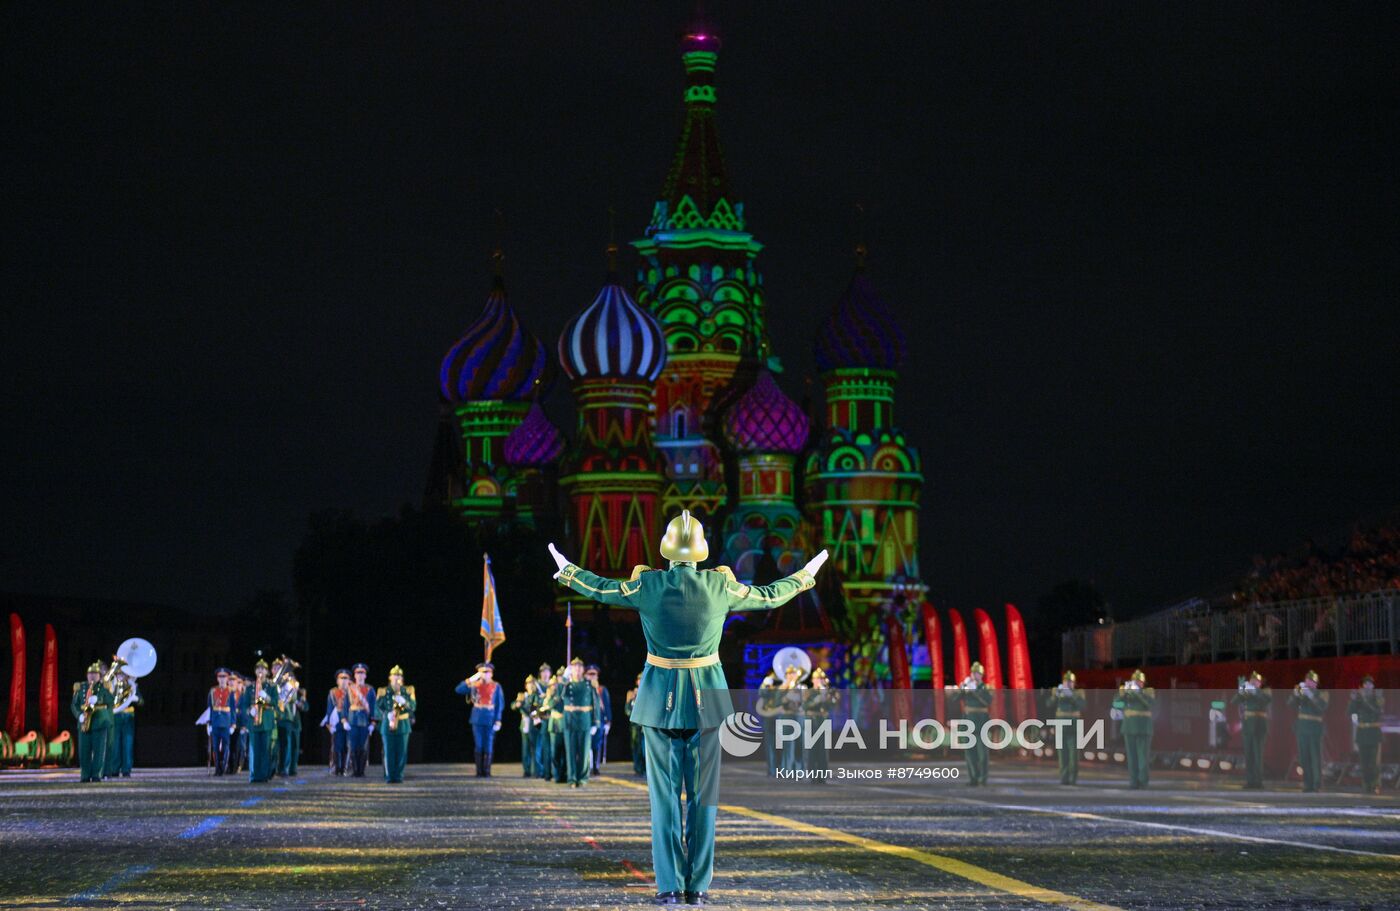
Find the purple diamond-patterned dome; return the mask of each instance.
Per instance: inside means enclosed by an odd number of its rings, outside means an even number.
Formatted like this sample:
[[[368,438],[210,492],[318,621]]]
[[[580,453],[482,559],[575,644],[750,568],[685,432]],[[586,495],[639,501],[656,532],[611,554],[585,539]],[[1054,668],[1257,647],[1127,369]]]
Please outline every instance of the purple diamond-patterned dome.
[[[447,402],[461,402],[485,400],[512,401],[528,400],[535,392],[543,396],[553,379],[553,371],[544,345],[524,328],[507,299],[503,279],[497,275],[482,313],[443,359],[440,370],[440,393]]]
[[[905,338],[895,318],[876,292],[862,265],[857,270],[846,290],[819,330],[815,347],[815,358],[820,372],[849,367],[867,367],[893,370],[898,368],[905,355]]]
[[[507,464],[514,467],[543,467],[555,461],[563,450],[564,442],[560,433],[545,414],[539,403],[535,402],[531,406],[524,419],[506,438],[503,444],[504,457]]]
[[[610,272],[604,285],[591,304],[567,323],[558,341],[559,361],[571,380],[590,379],[600,377],[654,381],[661,372],[666,360],[666,345],[663,333],[655,318],[638,305],[622,286],[616,272]]]
[[[803,410],[783,392],[769,372],[765,370],[760,373],[756,382],[725,414],[723,428],[725,439],[739,452],[761,452],[798,453],[804,446],[808,437],[809,421]]]

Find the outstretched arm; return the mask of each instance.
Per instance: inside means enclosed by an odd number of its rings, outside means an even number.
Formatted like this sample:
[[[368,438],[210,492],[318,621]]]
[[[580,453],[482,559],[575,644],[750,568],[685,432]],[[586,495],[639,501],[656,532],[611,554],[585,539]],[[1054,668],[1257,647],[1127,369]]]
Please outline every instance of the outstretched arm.
[[[801,569],[791,575],[765,586],[748,586],[732,580],[727,585],[730,601],[729,609],[733,611],[752,611],[773,609],[785,603],[799,593],[815,586],[815,575],[828,558],[828,553],[824,548]]]
[[[641,589],[641,581],[623,581],[608,579],[590,572],[570,562],[550,543],[548,548],[559,569],[553,576],[562,585],[575,591],[591,600],[611,605],[636,609],[640,606],[636,598]]]

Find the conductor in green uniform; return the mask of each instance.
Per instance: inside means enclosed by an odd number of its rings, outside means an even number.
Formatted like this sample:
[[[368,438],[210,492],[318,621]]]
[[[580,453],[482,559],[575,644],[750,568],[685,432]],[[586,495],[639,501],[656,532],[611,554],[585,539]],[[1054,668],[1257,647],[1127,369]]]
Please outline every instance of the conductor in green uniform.
[[[405,686],[402,667],[396,665],[389,671],[389,685],[379,692],[376,702],[377,721],[383,742],[384,771],[386,783],[402,783],[404,774],[413,715],[416,711],[416,694],[413,687]]]
[[[1304,792],[1311,793],[1319,790],[1321,783],[1322,759],[1322,744],[1324,729],[1324,716],[1330,700],[1330,693],[1318,689],[1319,677],[1316,671],[1309,670],[1305,676],[1304,681],[1298,684],[1289,698],[1289,703],[1296,708],[1295,732],[1302,775]]]
[[[993,695],[991,688],[984,681],[985,668],[979,660],[971,663],[969,676],[957,687],[948,687],[948,701],[951,706],[960,705],[963,716],[973,724],[974,743],[964,751],[970,786],[986,785],[989,762],[988,750],[984,738],[984,731],[989,718]]]
[[[1155,704],[1155,689],[1146,686],[1146,673],[1139,669],[1134,671],[1130,679],[1119,688],[1119,697],[1123,704],[1123,719],[1121,730],[1124,737],[1130,789],[1142,789],[1148,786],[1149,781],[1153,724],[1152,711]]]
[[[1070,725],[1059,728],[1061,738],[1056,750],[1061,785],[1076,785],[1079,768],[1078,732],[1086,703],[1086,697],[1076,689],[1076,676],[1070,669],[1063,672],[1061,684],[1049,693],[1047,698],[1048,708],[1053,709],[1055,719],[1070,719]]]
[[[600,723],[601,713],[598,692],[591,682],[584,678],[584,662],[575,656],[568,666],[566,680],[559,688],[562,700],[565,748],[568,783],[573,787],[582,787],[588,781],[592,760],[592,740]]]
[[[1381,721],[1384,710],[1384,695],[1375,688],[1373,677],[1368,674],[1362,678],[1361,686],[1352,694],[1348,706],[1348,714],[1356,717],[1355,741],[1360,763],[1363,793],[1380,794],[1380,764],[1382,740],[1381,731]]]
[[[734,710],[717,652],[728,611],[771,610],[814,585],[814,575],[827,558],[826,550],[818,554],[802,569],[765,587],[741,584],[728,567],[699,571],[698,567],[710,554],[700,522],[685,511],[669,523],[659,549],[670,567],[662,571],[639,565],[628,580],[608,580],[568,562],[551,543],[549,550],[557,564],[560,583],[596,602],[638,610],[648,651],[631,719],[643,727],[651,813],[653,865],[657,879],[657,904],[706,904],[713,872],[714,842],[720,758],[718,728]],[[688,794],[683,821],[681,792]]]
[[[1240,706],[1246,766],[1246,790],[1263,790],[1263,754],[1268,732],[1268,713],[1272,700],[1272,690],[1266,686],[1262,674],[1254,670],[1239,686],[1237,694],[1230,701]]]
[[[98,782],[102,780],[106,758],[109,730],[114,724],[112,708],[114,704],[113,694],[102,682],[102,662],[95,662],[87,668],[86,681],[74,684],[71,711],[79,723],[78,748],[81,782]]]

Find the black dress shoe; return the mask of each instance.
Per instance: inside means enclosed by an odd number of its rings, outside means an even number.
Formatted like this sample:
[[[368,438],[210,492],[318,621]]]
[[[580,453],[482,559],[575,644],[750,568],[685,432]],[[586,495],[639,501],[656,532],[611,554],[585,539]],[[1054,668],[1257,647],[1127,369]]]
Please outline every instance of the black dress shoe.
[[[688,890],[685,894],[685,903],[688,905],[705,905],[709,904],[709,892],[689,892]]]
[[[655,897],[654,902],[658,905],[673,905],[681,903],[682,894],[677,891],[669,891],[667,892],[658,892]]]

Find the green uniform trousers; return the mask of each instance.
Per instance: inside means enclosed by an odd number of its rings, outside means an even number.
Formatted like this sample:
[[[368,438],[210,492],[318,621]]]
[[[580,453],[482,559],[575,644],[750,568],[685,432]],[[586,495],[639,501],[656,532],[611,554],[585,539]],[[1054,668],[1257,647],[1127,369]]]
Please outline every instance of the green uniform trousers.
[[[93,728],[86,732],[78,731],[78,750],[80,769],[80,778],[81,782],[100,781],[104,773],[111,726],[105,726],[100,728]]]
[[[658,892],[681,891],[704,892],[709,890],[713,872],[715,831],[721,755],[717,728],[697,730],[672,730],[643,726],[650,805],[653,864]],[[683,820],[681,795],[684,790],[686,798]]]
[[[552,758],[552,768],[546,777],[552,777],[555,782],[564,783],[569,780],[568,773],[566,742],[566,735],[561,725],[560,729],[550,733],[550,750]]]
[[[279,723],[278,727],[280,750],[279,773],[285,777],[297,776],[300,748],[301,731],[299,726]]]
[[[248,742],[249,764],[249,782],[264,782],[269,781],[272,775],[271,758],[271,730],[251,730],[249,734]]]
[[[1243,724],[1244,753],[1246,768],[1246,787],[1253,789],[1263,788],[1263,761],[1264,748],[1267,738],[1267,722],[1262,719],[1246,718]]]
[[[968,773],[970,785],[982,785],[987,783],[989,765],[989,752],[983,737],[984,729],[988,720],[988,714],[984,712],[969,712],[966,717],[974,723],[974,745],[963,751]]]
[[[1381,751],[1382,745],[1379,728],[1358,730],[1356,737],[1356,744],[1360,766],[1363,791],[1368,793],[1377,791],[1380,785]]]
[[[389,731],[386,725],[381,726],[383,745],[383,756],[386,782],[395,783],[403,781],[407,758],[408,744],[411,731]]]
[[[645,775],[645,745],[642,725],[631,723],[630,728],[630,744],[633,768],[635,775]]]
[[[1295,731],[1300,765],[1303,771],[1303,788],[1307,793],[1316,791],[1321,787],[1323,726],[1320,722],[1300,721],[1295,723]]]
[[[1138,789],[1147,787],[1149,783],[1152,733],[1124,733],[1126,759],[1128,771],[1130,788]]]
[[[1076,785],[1079,769],[1079,752],[1075,745],[1075,736],[1072,732],[1062,743],[1062,747],[1057,750],[1057,754],[1060,782],[1064,785]]]
[[[567,779],[569,783],[580,785],[587,782],[590,773],[592,760],[590,722],[592,717],[591,713],[579,712],[567,712],[565,718],[565,729],[564,736],[567,765]]]
[[[117,717],[114,712],[112,725],[106,729],[106,749],[103,768],[101,773],[102,777],[111,778],[117,777],[119,761],[118,756],[117,721]]]

